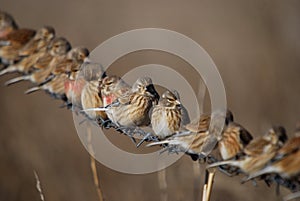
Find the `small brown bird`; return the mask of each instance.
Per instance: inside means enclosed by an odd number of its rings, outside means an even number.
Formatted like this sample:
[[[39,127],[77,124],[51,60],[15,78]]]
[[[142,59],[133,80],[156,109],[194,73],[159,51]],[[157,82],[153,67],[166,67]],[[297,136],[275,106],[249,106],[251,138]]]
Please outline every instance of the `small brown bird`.
[[[96,108],[103,107],[103,103],[101,95],[101,92],[99,87],[102,79],[105,77],[105,73],[101,65],[97,63],[96,63],[86,62],[88,63],[83,63],[82,68],[79,74],[78,75],[76,80],[72,86],[74,91],[73,92],[74,95],[78,95],[77,93],[81,94],[80,99],[81,104],[84,114],[90,119],[96,121],[101,124],[105,123],[107,119],[107,114],[103,111],[99,111],[91,110],[91,108]],[[80,80],[83,79],[82,81]]]
[[[130,85],[127,84],[124,80],[117,76],[108,76],[104,78],[101,83],[100,88],[103,101],[103,106],[106,107],[106,106],[111,104],[117,99],[123,96],[128,93],[131,89]]]
[[[103,107],[103,103],[99,89],[99,81],[97,80],[87,81],[86,83],[82,90],[81,95],[81,103],[83,110],[89,109],[92,108],[96,108]],[[104,123],[105,120],[107,120],[107,116],[105,112],[103,111],[85,111],[85,113],[90,119],[95,120],[100,123]]]
[[[181,112],[181,103],[173,93],[167,90],[167,91],[163,93],[157,105],[154,106],[152,112],[151,118],[151,122],[152,128],[156,136],[160,139],[164,139],[175,133],[179,131],[181,124],[182,115]]]
[[[20,72],[27,74],[32,70],[34,65],[37,63],[40,58],[44,57],[47,53],[47,47],[55,36],[55,32],[53,28],[51,27],[46,26],[38,30],[33,39],[30,40],[19,52],[19,56],[24,58],[18,62],[9,66],[5,69],[3,69],[0,73],[0,75],[17,71]]]
[[[259,170],[249,175],[249,177],[245,180],[249,180],[262,175],[267,174],[275,173],[280,175],[283,178],[290,179],[296,176],[300,175],[300,132],[298,131],[297,130],[294,137],[289,140],[283,145],[281,149],[279,149],[275,156],[271,159],[267,165]]]
[[[64,73],[63,73],[56,76],[51,80],[50,81],[38,86],[34,87],[31,88],[25,91],[25,94],[29,94],[39,90],[43,90],[47,92],[53,97],[57,99],[61,99],[65,101],[67,101],[67,98],[65,94],[65,82],[68,78],[68,75]]]
[[[219,139],[218,146],[219,151],[223,160],[228,160],[232,158],[237,156],[238,154],[242,153],[243,150],[249,143],[253,138],[249,132],[243,127],[239,124],[234,122],[230,122],[224,129],[222,133],[221,139]]]
[[[37,52],[44,48],[45,50],[49,44],[55,36],[55,29],[52,27],[48,26],[44,26],[38,30],[37,31],[35,35],[24,47],[20,49],[19,54],[19,56],[28,56]]]
[[[18,77],[12,79],[6,82],[5,85],[10,85],[17,82],[24,80],[29,80],[33,83],[38,84],[48,81],[47,79],[51,73],[56,67],[65,57],[66,53],[71,49],[71,46],[69,42],[65,39],[60,37],[55,39],[51,42],[50,47],[47,54],[43,56],[45,57],[40,58],[34,66],[35,68],[39,68],[40,70],[35,71],[31,74]]]
[[[181,105],[181,111],[182,117],[181,122],[181,126],[184,126],[190,123],[190,119],[188,110],[183,106],[185,105]],[[177,100],[179,100],[181,102],[179,93],[177,92],[179,91],[173,90],[172,93],[176,96]]]
[[[12,64],[16,61],[20,59],[19,54],[19,50],[33,38],[36,32],[35,30],[21,28],[23,29],[18,29],[18,28],[12,16],[7,13],[3,12],[0,11],[0,56],[2,63],[8,64]]]
[[[9,14],[3,11],[0,11],[0,38],[5,38],[8,34],[17,29],[18,29],[18,27],[13,17]]]
[[[156,142],[148,144],[148,146],[158,145],[163,144],[168,144],[169,149],[172,152],[184,152],[192,157],[193,160],[196,160],[207,157],[210,153],[215,147],[217,143],[217,140],[214,132],[214,128],[210,128],[211,120],[211,115],[207,114],[202,114],[199,118],[186,125],[185,127],[187,131],[183,131],[183,134],[174,135],[161,142]],[[225,123],[230,122],[233,117],[232,113],[229,111],[227,111],[225,119]],[[217,115],[216,111],[213,115]]]
[[[214,167],[222,165],[229,165],[237,167],[241,169],[243,173],[247,174],[251,174],[259,170],[269,162],[275,155],[277,151],[280,147],[286,140],[287,138],[284,127],[273,127],[262,137],[254,139],[247,145],[243,151],[245,155],[236,160],[229,160],[218,162],[212,164],[207,167],[208,168]]]
[[[72,106],[77,108],[82,109],[81,100],[81,94],[82,90],[86,83],[86,80],[82,78],[78,78],[77,80],[78,71],[74,71],[76,72],[71,72],[67,80],[65,80],[64,85],[64,89],[67,99],[66,103],[68,107]]]
[[[89,52],[87,48],[79,47],[74,47],[76,48],[72,48],[67,54],[65,58],[59,62],[57,64],[53,70],[52,70],[51,74],[56,75],[63,73],[67,73],[77,71],[79,70],[81,66],[88,57],[89,56]]]
[[[105,110],[108,116],[113,123],[119,126],[131,127],[142,126],[148,126],[150,123],[150,116],[149,112],[153,105],[157,104],[158,100],[159,100],[159,96],[155,89],[153,84],[151,78],[147,77],[141,77],[136,81],[132,87],[131,91],[127,94],[119,98],[113,103],[105,108]]]

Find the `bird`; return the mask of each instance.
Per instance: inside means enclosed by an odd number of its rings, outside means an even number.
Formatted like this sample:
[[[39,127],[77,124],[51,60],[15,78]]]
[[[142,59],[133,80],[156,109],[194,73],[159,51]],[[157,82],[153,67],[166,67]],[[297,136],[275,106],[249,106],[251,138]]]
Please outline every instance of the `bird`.
[[[19,56],[23,56],[22,57],[28,56],[37,52],[44,48],[46,49],[50,42],[54,39],[55,35],[55,30],[53,27],[49,26],[45,26],[39,29],[38,29],[34,37],[23,47],[19,50]]]
[[[159,95],[155,89],[151,78],[147,77],[141,77],[136,80],[129,92],[123,96],[118,98],[116,101],[106,107],[105,110],[110,120],[119,127],[137,127],[148,126],[150,123],[150,116],[149,112],[153,105],[157,104],[159,99]]]
[[[257,171],[249,175],[245,180],[246,181],[265,174],[270,174],[274,173],[279,174],[282,178],[286,179],[290,179],[299,175],[300,175],[300,130],[297,130],[294,136],[290,139],[278,150],[276,154],[264,167]]]
[[[71,49],[71,45],[70,44],[65,38],[59,37],[53,40],[50,45],[47,54],[40,58],[34,66],[34,67],[40,69],[38,70],[33,72],[33,73],[14,78],[6,82],[5,85],[10,85],[17,82],[24,80],[29,80],[33,83],[36,84],[40,84],[47,81],[47,79],[51,73],[59,63],[63,60],[66,55],[67,52]]]
[[[282,144],[286,141],[287,137],[286,133],[284,128],[280,126],[273,126],[264,136],[254,139],[244,148],[243,153],[244,155],[237,159],[233,159],[212,163],[206,167],[209,168],[216,167],[222,165],[228,165],[238,167],[244,173],[248,175],[260,169],[272,159]]]
[[[100,85],[101,94],[103,101],[103,106],[105,107],[111,104],[117,99],[123,96],[128,93],[131,89],[131,86],[128,84],[121,78],[115,75],[109,76],[108,74],[102,81]]]
[[[74,109],[76,108],[80,108],[78,109],[82,110],[81,99],[81,94],[82,90],[86,83],[86,80],[82,78],[83,77],[78,78],[79,71],[74,71],[70,73],[67,79],[65,80],[64,85],[64,92],[66,95],[67,100],[66,102],[66,106],[69,108],[73,107]]]
[[[151,125],[154,132],[156,136],[160,139],[164,139],[177,132],[180,130],[182,116],[181,109],[181,103],[177,98],[171,91],[167,90],[162,95],[157,105],[154,106],[152,111],[151,118]]]
[[[8,65],[12,64],[16,61],[20,59],[19,54],[19,50],[33,38],[36,32],[35,30],[31,29],[23,28],[19,29],[12,16],[5,12],[1,11],[0,14],[0,54],[1,62]]]
[[[67,81],[68,75],[69,74],[63,74],[62,72],[62,74],[55,76],[51,81],[47,82],[35,87],[33,87],[29,89],[24,92],[25,94],[29,94],[39,90],[43,90],[47,92],[53,97],[57,99],[62,99],[63,101],[67,101],[67,98],[65,94],[65,87],[64,83],[66,79]]]
[[[0,11],[0,38],[4,38],[5,37],[10,33],[15,30],[18,29],[18,26],[13,17],[9,13],[2,11]]]
[[[185,130],[182,131],[177,134],[170,137],[162,141],[150,143],[146,146],[151,146],[164,144],[168,144],[168,149],[172,152],[184,152],[191,156],[192,160],[196,160],[206,158],[211,152],[215,148],[217,141],[214,133],[214,130],[210,128],[211,120],[213,115],[215,115],[219,112],[214,112],[211,114],[203,114],[198,118],[194,120],[190,123],[185,126]],[[233,117],[232,113],[229,110],[226,112],[225,123],[231,122]]]
[[[232,121],[228,123],[228,124],[224,129],[222,133],[221,137],[218,141],[218,149],[220,153],[222,160],[227,160],[235,157],[239,155],[238,154],[242,153],[243,149],[248,145],[253,138],[251,134],[242,126],[239,124],[235,122]]]
[[[22,73],[27,74],[32,70],[34,65],[38,62],[39,59],[45,55],[47,51],[47,47],[55,36],[55,29],[49,26],[45,26],[38,30],[34,37],[22,48],[19,51],[19,55],[22,59],[19,61],[9,66],[1,71],[0,70],[0,75],[17,71]]]
[[[104,75],[105,78],[105,74],[100,64],[94,63],[86,63],[85,62],[83,71],[81,75],[80,76],[85,79],[85,82],[81,82],[85,85],[82,86],[81,95],[81,104],[84,114],[90,119],[97,122],[102,125],[106,122],[107,118],[107,114],[103,111],[98,111],[88,110],[91,108],[96,108],[103,107],[103,103],[99,86]],[[76,78],[79,79],[81,78]]]
[[[91,80],[93,81],[88,81],[83,88],[81,94],[81,102],[83,110],[91,108],[103,107],[103,102],[101,96],[101,95],[99,92],[99,81],[97,80]],[[103,121],[107,120],[107,116],[105,112],[103,111],[85,111],[85,113],[89,118],[93,120],[105,122]]]
[[[48,80],[48,82],[43,83],[38,86],[33,87],[24,92],[26,93],[24,94],[28,94],[36,91],[42,89],[49,92],[53,97],[67,101],[67,98],[65,94],[65,80],[66,82],[69,76],[68,73],[72,72],[73,71],[78,71],[81,65],[88,56],[89,52],[86,48],[76,47],[75,47],[67,53],[67,55],[64,59],[59,62],[51,72],[53,76],[52,78]]]
[[[87,48],[80,47],[76,47],[74,48],[73,48],[69,51],[64,59],[57,63],[57,64],[53,70],[52,69],[51,74],[56,75],[63,73],[67,73],[80,70],[81,65],[85,62],[88,61],[89,51]]]

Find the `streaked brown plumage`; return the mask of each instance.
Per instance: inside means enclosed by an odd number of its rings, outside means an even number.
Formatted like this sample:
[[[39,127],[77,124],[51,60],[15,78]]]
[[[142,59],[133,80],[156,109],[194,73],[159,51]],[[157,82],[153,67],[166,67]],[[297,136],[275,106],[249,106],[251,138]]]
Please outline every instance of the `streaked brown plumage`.
[[[167,90],[167,91],[163,93],[157,105],[154,106],[152,112],[151,118],[151,122],[152,128],[155,134],[159,139],[163,139],[179,131],[181,124],[182,115],[181,112],[181,103],[173,93]]]
[[[51,41],[55,36],[55,31],[52,27],[46,26],[38,30],[34,37],[19,51],[19,57],[20,55],[23,59],[16,63],[11,65],[7,68],[1,71],[0,75],[17,71],[20,72],[27,74],[32,70],[34,65],[38,62],[38,60],[44,57],[48,54],[47,49]]]
[[[92,81],[88,81],[83,88],[81,94],[81,102],[83,110],[89,109],[92,108],[96,108],[103,107],[103,102],[101,97],[101,93],[99,91],[99,82],[98,80],[94,80]],[[105,112],[103,111],[85,111],[85,113],[90,119],[100,121],[98,120],[102,121],[107,119],[107,116]]]
[[[3,11],[0,11],[0,38],[4,38],[5,37],[11,32],[14,30],[18,29],[18,27],[13,17],[9,14]]]
[[[53,40],[50,45],[50,48],[48,52],[44,57],[40,58],[34,66],[35,67],[40,68],[40,70],[36,71],[35,71],[31,74],[18,77],[11,79],[4,84],[8,85],[24,80],[29,80],[33,83],[38,84],[42,83],[46,81],[48,77],[55,68],[64,58],[66,54],[71,48],[71,46],[69,42],[65,39],[60,37]]]
[[[241,157],[237,160],[228,160],[214,163],[208,166],[208,168],[223,165],[229,165],[234,166],[239,168],[246,174],[250,174],[259,170],[271,160],[275,155],[277,151],[287,138],[283,127],[273,127],[263,136],[259,138],[253,140],[247,145],[243,151],[245,155]]]
[[[35,31],[31,29],[26,29],[22,28],[24,29],[17,29],[12,31],[4,37],[0,38],[0,45],[1,43],[0,50],[0,57],[2,61],[3,62],[7,64],[12,64],[20,59],[19,54],[19,50],[33,38],[36,32],[37,31]]]
[[[19,50],[19,56],[28,56],[37,52],[44,48],[45,50],[51,41],[55,36],[55,31],[53,27],[48,26],[44,26],[38,30],[37,31],[34,37],[23,47]]]
[[[116,99],[121,97],[128,93],[131,89],[131,88],[122,78],[112,75],[114,76],[108,76],[103,79],[100,86],[101,93],[103,101],[103,106],[105,107],[115,101]]]
[[[57,64],[53,70],[52,70],[51,74],[56,75],[63,73],[68,73],[74,71],[78,71],[85,60],[89,56],[89,52],[88,49],[80,47],[74,47],[76,48],[72,48],[63,59],[59,62]]]
[[[300,175],[300,132],[298,131],[297,130],[294,137],[290,139],[280,148],[276,154],[269,162],[266,166],[255,172],[249,175],[250,176],[246,179],[248,180],[262,175],[265,174],[277,173],[278,174],[282,177],[288,179],[290,179],[296,176]]]
[[[210,129],[211,115],[207,114],[202,114],[199,118],[186,125],[185,127],[188,132],[188,134],[179,135],[175,135],[170,137],[163,141],[151,143],[147,146],[151,146],[161,144],[168,144],[169,147],[171,147],[171,151],[175,146],[175,151],[179,151],[184,152],[191,156],[194,161],[200,158],[205,158],[214,148],[217,142],[216,138]],[[225,122],[230,122],[232,118],[232,114],[229,110],[226,115]],[[185,133],[185,131],[182,132]]]
[[[78,71],[74,71],[76,72],[71,72],[69,77],[65,80],[64,85],[64,90],[66,95],[67,101],[67,105],[71,105],[78,108],[82,109],[81,102],[81,94],[82,90],[86,83],[86,80],[82,78],[83,77],[77,79]]]
[[[153,105],[157,104],[159,96],[154,87],[151,78],[147,77],[142,77],[137,80],[134,84],[130,92],[124,96],[118,98],[115,102],[108,106],[106,113],[107,113],[110,120],[115,124],[119,126],[131,127],[142,126],[149,126],[150,122],[149,112]]]
[[[43,90],[47,92],[52,95],[52,97],[66,101],[67,99],[65,95],[65,81],[67,80],[68,76],[67,74],[63,73],[56,76],[50,81],[46,83],[39,86],[33,87],[25,91],[25,95],[26,94],[32,93],[38,90]]]
[[[249,143],[253,138],[249,132],[243,127],[239,124],[234,122],[230,122],[224,129],[222,133],[222,136],[218,143],[218,148],[220,153],[223,160],[227,160],[232,158],[236,156],[240,153],[242,152],[246,145],[250,144]]]

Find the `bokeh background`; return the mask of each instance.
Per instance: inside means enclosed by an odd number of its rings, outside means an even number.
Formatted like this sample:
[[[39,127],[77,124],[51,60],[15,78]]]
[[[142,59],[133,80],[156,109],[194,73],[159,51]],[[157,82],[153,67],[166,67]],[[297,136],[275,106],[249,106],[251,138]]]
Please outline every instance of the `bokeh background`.
[[[156,1],[136,0],[112,1],[89,0],[85,1],[75,0],[60,1],[28,0],[0,0],[0,9],[11,13],[21,27],[38,28],[44,25],[51,25],[56,28],[57,35],[63,36],[69,39],[73,46],[85,46],[91,50],[107,39],[115,35],[132,29],[150,27],[165,28],[185,34],[200,44],[210,54],[217,66],[225,84],[229,108],[234,112],[237,121],[243,125],[255,136],[262,135],[272,125],[284,125],[291,136],[296,123],[300,120],[300,109],[299,105],[300,95],[300,2],[296,0],[249,0],[193,0],[189,1],[175,0]],[[89,155],[80,142],[73,124],[72,113],[64,108],[60,110],[61,101],[55,101],[42,92],[29,95],[22,94],[31,84],[23,82],[9,87],[3,86],[4,82],[15,75],[8,75],[0,77],[0,200],[6,201],[21,200],[40,200],[35,187],[34,170],[39,174],[46,200],[57,201],[66,201],[97,200],[97,195],[95,190],[89,165]],[[100,183],[107,201],[130,201],[141,200],[146,201],[161,200],[156,173],[144,175],[129,175],[116,172],[98,164]],[[218,172],[211,200],[218,201],[282,200],[280,196],[276,196],[274,187],[269,188],[261,181],[256,188],[250,183],[241,185],[238,178],[229,178]],[[167,179],[169,200],[175,201],[186,200],[200,200],[198,186],[193,185],[199,180],[193,175],[193,164],[189,157],[184,157],[167,169]],[[159,63],[184,69],[189,65],[175,57],[156,52],[130,54],[113,64],[117,72],[123,74],[127,68],[149,63]],[[128,139],[115,135],[116,141],[127,143],[129,148],[133,146]],[[286,190],[282,189],[282,195],[288,194]]]

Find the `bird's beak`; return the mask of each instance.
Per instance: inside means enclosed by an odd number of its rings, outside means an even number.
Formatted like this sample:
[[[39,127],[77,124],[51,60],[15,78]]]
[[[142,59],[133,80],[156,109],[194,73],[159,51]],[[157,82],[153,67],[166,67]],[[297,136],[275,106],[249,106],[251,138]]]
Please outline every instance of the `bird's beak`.
[[[181,104],[182,103],[178,100],[175,101],[176,105],[180,106]]]
[[[86,57],[84,60],[84,63],[91,63],[91,62],[90,58]]]

